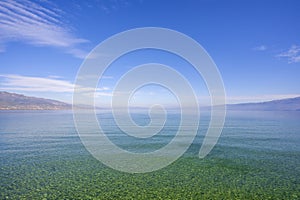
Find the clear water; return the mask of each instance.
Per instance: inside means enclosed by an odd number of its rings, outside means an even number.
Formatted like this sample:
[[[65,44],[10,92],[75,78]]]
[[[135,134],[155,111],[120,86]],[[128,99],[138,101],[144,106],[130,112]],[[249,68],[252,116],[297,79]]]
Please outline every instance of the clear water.
[[[197,155],[209,123],[209,115],[204,113],[201,118],[198,134],[190,148],[183,157],[170,166],[158,171],[146,174],[128,174],[115,171],[105,166],[91,156],[82,144],[74,126],[72,111],[0,111],[0,199],[67,199],[128,199],[133,198],[137,199],[176,198],[217,199],[221,197],[225,199],[300,199],[300,112],[272,112],[268,111],[258,112],[228,112],[223,132],[215,148],[204,160],[198,159]],[[169,114],[165,127],[158,135],[150,139],[136,139],[126,136],[115,124],[110,114],[98,114],[99,122],[112,141],[128,151],[139,152],[153,151],[167,144],[174,136],[180,119],[178,114]],[[150,121],[146,114],[134,114],[133,118],[137,124],[144,125]]]

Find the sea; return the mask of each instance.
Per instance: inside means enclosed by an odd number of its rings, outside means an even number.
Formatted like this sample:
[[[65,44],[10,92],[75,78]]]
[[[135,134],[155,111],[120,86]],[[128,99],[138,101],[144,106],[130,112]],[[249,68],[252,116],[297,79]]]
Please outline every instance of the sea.
[[[152,172],[142,173],[127,173],[113,169],[95,158],[84,146],[76,129],[72,111],[26,111],[0,111],[0,199],[300,199],[300,111],[228,111],[222,133],[217,143],[211,152],[204,158],[199,159],[198,154],[210,122],[210,113],[206,111],[201,114],[196,136],[185,153],[171,164],[161,169]],[[163,128],[157,135],[147,138],[138,139],[127,135],[117,125],[112,114],[108,112],[99,112],[96,117],[103,131],[112,142],[126,151],[137,153],[153,152],[169,144],[176,135],[180,121],[180,113],[169,113]],[[133,121],[140,126],[148,125],[151,121],[148,114],[135,112],[131,116]],[[95,127],[90,127],[92,133]]]

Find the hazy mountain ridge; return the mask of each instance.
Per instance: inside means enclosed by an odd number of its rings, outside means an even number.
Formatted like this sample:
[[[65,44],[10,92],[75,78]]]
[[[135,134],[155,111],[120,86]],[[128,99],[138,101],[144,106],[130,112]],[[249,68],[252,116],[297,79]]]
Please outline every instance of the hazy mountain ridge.
[[[0,91],[0,110],[67,110],[72,109],[72,105],[70,104],[55,100],[42,98],[32,97],[19,94]],[[252,103],[230,104],[227,105],[227,110],[238,110],[245,111],[249,110],[276,111],[276,110],[281,111],[300,111],[300,97],[295,97],[297,98],[292,98],[277,100],[270,101],[257,103]],[[89,106],[79,105],[81,106],[76,106],[80,109],[90,109],[94,107]]]
[[[72,108],[71,104],[69,104],[55,100],[27,96],[20,94],[6,92],[0,91],[0,110],[59,110],[70,109]]]
[[[227,110],[253,110],[272,111],[277,111],[275,110],[282,111],[300,111],[300,97],[294,97],[296,98],[291,98],[276,100],[263,102],[257,103],[250,103],[232,104],[228,104],[227,106]]]

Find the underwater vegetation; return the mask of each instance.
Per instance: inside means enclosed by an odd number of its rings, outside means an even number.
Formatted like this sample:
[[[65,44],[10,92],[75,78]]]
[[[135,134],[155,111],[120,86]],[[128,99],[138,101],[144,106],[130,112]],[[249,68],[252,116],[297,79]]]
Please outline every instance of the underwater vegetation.
[[[41,154],[36,156],[18,157],[8,158],[5,163],[1,163],[0,199],[300,199],[299,155],[297,154],[287,156],[283,153],[265,152],[224,147],[218,147],[205,159],[197,159],[195,144],[183,157],[164,169],[144,174],[129,174],[116,171],[105,166],[84,151],[79,151],[71,156],[67,152],[49,156]],[[231,158],[227,156],[242,151],[245,156]]]

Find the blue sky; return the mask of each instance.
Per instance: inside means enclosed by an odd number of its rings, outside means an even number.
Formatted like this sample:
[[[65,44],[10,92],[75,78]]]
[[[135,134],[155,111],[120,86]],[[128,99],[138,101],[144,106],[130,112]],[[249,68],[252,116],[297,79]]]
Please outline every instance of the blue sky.
[[[85,57],[92,49],[102,41],[115,34],[132,28],[149,27],[162,27],[179,31],[189,36],[201,44],[207,51],[215,62],[222,76],[227,95],[227,102],[232,103],[254,101],[261,101],[300,95],[300,22],[300,1],[287,0],[251,0],[239,1],[228,0],[224,1],[210,0],[184,1],[134,0],[130,1],[122,0],[97,0],[83,1],[79,0],[59,1],[38,0],[30,1],[1,0],[0,5],[0,90],[20,93],[28,95],[56,99],[68,102],[72,102],[72,92],[77,72]],[[98,95],[105,99],[103,102],[109,102],[113,87],[119,77],[131,67],[148,62],[157,62],[167,64],[186,76],[196,91],[202,104],[208,103],[209,98],[203,82],[193,72],[187,63],[169,54],[155,51],[143,51],[121,58],[105,73],[105,78],[99,85]],[[148,86],[142,90],[138,91],[134,99],[136,104],[150,103],[154,96],[157,101],[175,101],[165,89],[157,86]]]

